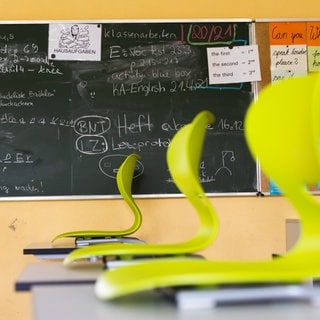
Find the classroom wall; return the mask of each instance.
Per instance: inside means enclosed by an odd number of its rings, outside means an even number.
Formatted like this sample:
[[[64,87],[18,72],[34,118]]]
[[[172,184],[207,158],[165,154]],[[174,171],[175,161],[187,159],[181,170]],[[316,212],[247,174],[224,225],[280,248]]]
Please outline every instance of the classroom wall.
[[[36,261],[34,257],[23,256],[22,251],[25,246],[32,242],[48,241],[58,233],[75,229],[120,228],[129,224],[130,214],[125,204],[120,200],[57,200],[53,201],[0,201],[0,248],[1,252],[0,291],[0,320],[32,320],[32,305],[30,293],[14,293],[14,281],[28,263]],[[296,17],[313,18],[320,8],[320,3],[314,0],[302,5],[300,0],[291,0],[289,4],[284,5],[275,0],[260,2],[253,0],[242,1],[232,0],[222,2],[210,0],[187,1],[183,0],[163,0],[158,3],[154,1],[140,0],[133,1],[129,0],[111,2],[104,0],[51,1],[29,0],[12,1],[2,0],[0,6],[0,20],[74,20],[139,19],[228,18],[292,18]],[[203,252],[209,259],[269,259],[272,253],[281,254],[285,252],[285,218],[296,218],[295,212],[283,197],[266,197],[212,197],[211,201],[217,210],[220,222],[219,234],[213,245]],[[142,210],[144,219],[142,227],[136,236],[155,243],[182,241],[193,235],[198,224],[193,210],[185,199],[138,199],[137,201]]]

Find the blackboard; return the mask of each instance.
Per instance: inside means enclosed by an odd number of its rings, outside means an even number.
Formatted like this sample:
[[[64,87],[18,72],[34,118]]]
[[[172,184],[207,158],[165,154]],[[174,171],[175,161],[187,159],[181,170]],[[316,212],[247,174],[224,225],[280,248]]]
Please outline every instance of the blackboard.
[[[257,169],[245,142],[243,122],[246,111],[254,95],[251,83],[210,85],[208,81],[207,48],[217,46],[250,45],[251,31],[251,22],[223,21],[187,21],[141,22],[106,22],[87,24],[101,29],[101,55],[98,60],[90,61],[83,59],[75,60],[59,59],[48,51],[49,29],[55,23],[16,23],[0,25],[0,171],[0,197],[101,196],[115,196],[119,194],[115,182],[116,170],[126,155],[133,152],[140,154],[141,158],[137,166],[133,187],[133,194],[144,196],[178,195],[179,193],[170,177],[166,163],[166,151],[172,137],[179,128],[190,121],[200,110],[211,110],[216,116],[216,122],[209,127],[200,168],[200,177],[207,194],[239,194],[257,192]]]

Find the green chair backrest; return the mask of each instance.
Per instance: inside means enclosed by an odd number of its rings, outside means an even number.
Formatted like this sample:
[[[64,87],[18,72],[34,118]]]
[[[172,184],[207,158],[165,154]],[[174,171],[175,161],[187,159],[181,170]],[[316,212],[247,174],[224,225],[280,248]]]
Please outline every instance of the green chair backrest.
[[[311,249],[316,255],[315,244],[320,245],[320,205],[309,191],[308,186],[320,182],[320,147],[319,143],[320,133],[320,79],[319,74],[311,74],[307,76],[288,79],[284,81],[277,82],[262,91],[256,104],[251,107],[248,113],[246,123],[246,137],[253,154],[257,157],[261,164],[262,169],[276,184],[296,209],[301,221],[301,231],[299,239],[293,253],[299,251],[304,252]]]
[[[196,234],[193,238],[187,241],[179,243],[143,244],[132,244],[128,245],[120,244],[100,244],[88,247],[80,248],[72,251],[66,258],[64,262],[67,264],[73,261],[94,256],[136,256],[155,255],[159,256],[170,255],[183,255],[191,253],[195,253],[207,247],[216,238],[218,227],[218,220],[214,209],[207,198],[199,181],[200,159],[205,137],[207,126],[215,120],[213,114],[207,111],[203,111],[198,114],[191,123],[184,126],[175,134],[167,150],[167,162],[171,174],[178,187],[195,208],[199,218],[200,225]]]
[[[90,238],[113,237],[121,237],[129,235],[135,232],[140,228],[142,221],[142,217],[141,212],[139,208],[134,200],[132,196],[132,183],[134,175],[136,164],[140,157],[139,155],[133,153],[128,155],[122,163],[119,168],[117,172],[116,179],[118,189],[121,195],[130,208],[133,214],[133,222],[128,228],[120,230],[86,230],[72,231],[60,234],[56,236],[52,241],[54,241],[60,238],[70,237],[75,238]]]
[[[118,190],[127,204],[130,208],[133,213],[134,217],[133,224],[127,229],[122,231],[124,236],[124,234],[128,235],[133,233],[137,231],[140,227],[142,222],[142,217],[140,209],[137,204],[133,198],[132,193],[132,185],[136,164],[140,157],[139,155],[133,153],[133,154],[128,155],[119,168],[116,177]]]
[[[210,201],[206,195],[200,182],[199,176],[199,171],[203,145],[205,138],[207,126],[214,122],[214,115],[208,111],[202,111],[196,115],[191,123],[181,128],[176,134],[171,142],[167,152],[167,164],[173,180],[178,188],[183,193],[193,206],[199,217],[201,226],[196,237],[191,240],[188,245],[193,252],[203,249],[212,243],[217,235],[218,227],[218,221],[216,213]]]
[[[253,156],[259,160],[264,171],[278,186],[296,210],[301,222],[301,233],[296,245],[287,253],[275,259],[270,258],[259,261],[254,260],[228,261],[191,259],[183,261],[171,260],[161,260],[121,267],[110,272],[103,272],[96,281],[95,292],[100,299],[110,299],[135,292],[162,287],[187,286],[207,287],[229,284],[242,285],[253,284],[305,283],[320,276],[320,203],[313,194],[309,192],[307,186],[320,182],[320,73],[303,77],[284,80],[267,86],[260,94],[256,102],[252,103],[247,113],[245,121],[245,133],[248,144]]]

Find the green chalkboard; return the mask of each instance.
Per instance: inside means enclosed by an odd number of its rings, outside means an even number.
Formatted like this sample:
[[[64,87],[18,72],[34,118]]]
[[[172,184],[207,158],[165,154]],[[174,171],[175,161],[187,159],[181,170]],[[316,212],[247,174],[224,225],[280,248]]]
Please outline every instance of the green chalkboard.
[[[49,52],[50,27],[55,25],[46,23],[0,24],[0,197],[98,196],[114,196],[119,194],[115,184],[116,170],[126,155],[133,152],[141,155],[134,180],[133,193],[137,195],[156,196],[179,194],[169,174],[166,163],[166,151],[172,137],[179,128],[190,121],[202,109],[212,110],[216,117],[215,123],[209,127],[200,168],[200,178],[207,193],[220,194],[256,193],[257,189],[257,173],[256,165],[249,152],[244,137],[243,122],[246,111],[253,98],[252,83],[210,85],[208,79],[207,48],[217,46],[250,45],[251,31],[250,22],[207,21],[193,22],[186,21],[142,22],[101,22],[92,24],[101,30],[99,40],[102,51],[98,59],[62,59]],[[75,50],[70,47],[58,52]]]

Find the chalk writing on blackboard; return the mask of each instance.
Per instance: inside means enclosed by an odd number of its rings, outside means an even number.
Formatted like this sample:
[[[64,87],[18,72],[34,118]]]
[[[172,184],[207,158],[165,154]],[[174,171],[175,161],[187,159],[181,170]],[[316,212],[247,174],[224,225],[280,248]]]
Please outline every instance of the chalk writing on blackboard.
[[[127,156],[124,154],[111,154],[111,155],[101,158],[99,162],[99,167],[102,173],[111,178],[116,179],[117,172],[120,165],[124,160]],[[143,174],[144,170],[144,167],[142,162],[138,160],[134,171],[134,179]]]

